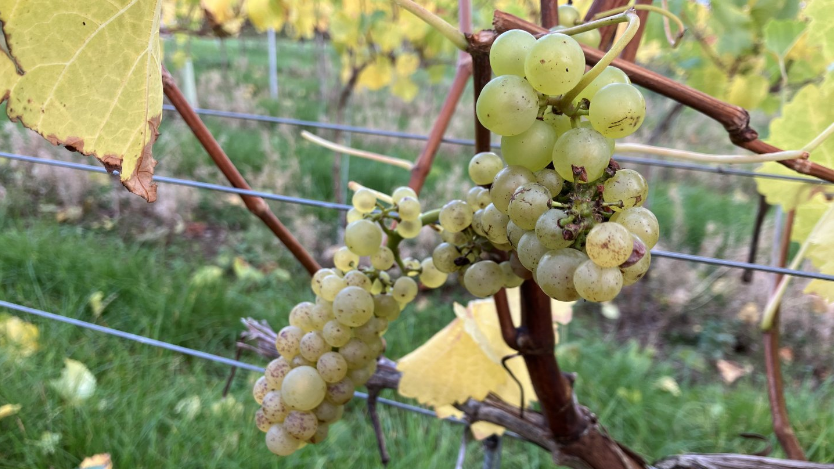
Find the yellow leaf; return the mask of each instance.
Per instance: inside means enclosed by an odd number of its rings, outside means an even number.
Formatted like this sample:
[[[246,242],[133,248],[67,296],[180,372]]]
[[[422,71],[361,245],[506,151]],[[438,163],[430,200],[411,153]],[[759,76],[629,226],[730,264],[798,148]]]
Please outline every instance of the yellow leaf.
[[[826,63],[830,63],[834,58],[834,0],[813,0],[808,6],[804,13],[811,20],[808,29],[808,42],[811,44],[821,45],[825,55]]]
[[[150,183],[154,165],[151,150],[161,118],[162,94],[159,29],[161,0],[0,0],[0,16],[14,63],[4,54],[0,54],[0,96],[8,97],[7,114],[13,120],[18,120],[56,145],[64,145],[73,150],[99,158],[108,168],[120,170],[123,184],[131,191],[152,202],[156,196],[156,186]]]
[[[96,379],[83,363],[70,359],[65,359],[65,365],[60,378],[51,381],[51,386],[66,400],[72,405],[78,405],[91,397],[94,393],[96,389]]]
[[[758,323],[760,314],[759,310],[755,302],[747,302],[742,308],[737,315],[738,319],[748,324],[753,325]]]
[[[756,109],[768,94],[769,90],[769,84],[767,78],[759,74],[751,74],[749,75],[737,75],[731,82],[727,93],[726,100],[732,104],[748,109]]]
[[[390,21],[378,21],[371,27],[371,34],[374,42],[378,47],[380,51],[387,54],[392,52],[401,46],[403,37],[403,31],[400,29],[391,27]]]
[[[0,406],[0,419],[15,415],[20,411],[21,405],[7,404]]]
[[[400,98],[405,102],[410,102],[416,97],[419,91],[419,87],[414,82],[407,78],[398,78],[391,88],[392,93]]]
[[[750,364],[742,366],[737,363],[721,359],[717,361],[716,365],[724,383],[731,384],[740,378],[749,374],[752,372],[752,367]]]
[[[446,65],[439,64],[437,65],[433,65],[428,68],[429,79],[430,83],[435,84],[439,83],[445,77],[446,69]]]
[[[81,463],[78,469],[112,469],[113,466],[110,454],[99,454],[89,457],[85,458]]]
[[[828,303],[834,303],[834,282],[830,281],[815,279],[808,284],[804,291],[807,293],[817,294]],[[821,265],[819,268],[820,272],[829,275],[834,275],[834,260]]]
[[[397,56],[395,63],[396,74],[401,77],[407,77],[413,74],[418,68],[420,64],[420,58],[416,54],[410,53],[405,53]]]
[[[213,22],[220,25],[236,19],[235,10],[238,5],[238,0],[201,0],[201,4],[203,8],[211,17]]]
[[[375,61],[363,69],[360,73],[357,84],[360,89],[365,88],[372,90],[378,90],[388,85],[391,81],[393,73],[391,63],[389,59],[382,56],[378,56]]]
[[[262,32],[270,28],[280,31],[284,25],[286,12],[282,7],[282,3],[274,0],[247,0],[245,4],[246,14],[249,20],[258,31]]]
[[[20,358],[25,358],[35,353],[39,348],[38,340],[39,338],[39,331],[37,326],[22,320],[18,317],[7,315],[0,315],[0,349],[3,349],[13,356]]]
[[[664,376],[656,380],[655,387],[659,389],[667,392],[671,394],[676,397],[680,396],[681,392],[680,388],[678,384],[674,378],[670,376]]]

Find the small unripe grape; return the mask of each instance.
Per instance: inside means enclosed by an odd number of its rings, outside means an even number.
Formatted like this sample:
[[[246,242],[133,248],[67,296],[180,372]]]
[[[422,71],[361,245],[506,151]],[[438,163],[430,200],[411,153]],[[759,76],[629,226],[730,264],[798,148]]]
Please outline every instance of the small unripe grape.
[[[325,423],[319,422],[318,423],[317,429],[315,433],[308,441],[312,444],[317,444],[323,442],[326,438],[328,434],[329,430],[329,425]]]
[[[366,188],[362,188],[355,192],[352,198],[352,204],[356,210],[362,213],[369,213],[373,211],[376,206],[377,199],[374,192]]]
[[[400,305],[391,295],[385,294],[374,295],[374,311],[375,315],[381,318],[384,318],[389,321],[395,320],[400,312]]]
[[[293,437],[279,424],[275,424],[270,427],[266,434],[266,447],[273,453],[280,456],[289,456],[299,448],[301,441]]]
[[[308,332],[314,329],[311,317],[312,311],[315,306],[313,303],[307,302],[302,302],[295,306],[291,311],[289,315],[289,319],[290,325],[298,327],[305,332]]]
[[[427,288],[438,288],[446,282],[448,274],[441,271],[435,267],[432,258],[425,258],[421,264],[422,270],[420,276],[420,280]]]
[[[386,246],[381,246],[379,250],[375,254],[371,255],[370,260],[373,267],[378,270],[387,270],[391,268],[395,262],[395,258],[393,253],[391,249]]]
[[[492,261],[487,260],[474,263],[466,272],[464,276],[464,283],[467,290],[475,296],[480,297],[486,297],[491,296],[498,292],[504,285],[504,272],[498,264]]]
[[[348,326],[355,327],[363,324],[373,316],[373,298],[370,293],[359,287],[355,287],[349,286],[340,291],[334,301],[333,311],[336,318],[339,322]]]
[[[360,220],[364,218],[364,214],[354,208],[351,208],[347,213],[346,217],[347,223],[350,223],[354,221]]]
[[[491,199],[489,195],[489,189],[477,186],[471,189],[468,193],[466,202],[476,213],[478,209],[483,209],[491,203]]]
[[[320,356],[317,361],[316,368],[323,380],[328,383],[334,383],[339,381],[346,376],[348,369],[348,365],[345,359],[340,353],[331,351]]]
[[[526,183],[535,182],[535,175],[529,169],[519,166],[507,166],[496,175],[490,191],[492,203],[501,213],[507,214],[510,200],[516,189]]]
[[[547,252],[538,263],[536,274],[537,282],[545,294],[559,301],[576,301],[579,297],[573,281],[574,274],[579,265],[588,260],[588,256],[578,250],[567,248]]]
[[[469,241],[469,237],[463,232],[459,232],[453,233],[445,230],[441,230],[440,235],[441,239],[445,242],[458,246],[465,244]]]
[[[375,321],[384,321],[386,320],[374,317],[364,324],[355,328],[354,328],[353,332],[355,337],[364,342],[369,342],[378,337],[378,325]]]
[[[488,239],[493,242],[501,243],[505,243],[509,242],[507,228],[511,218],[506,214],[501,212],[494,204],[490,204],[485,210],[481,218],[481,227]]]
[[[550,249],[560,249],[570,246],[574,241],[564,239],[564,229],[559,225],[560,220],[567,216],[564,211],[556,209],[551,209],[543,214],[537,221],[535,229],[535,233],[541,244]]]
[[[397,210],[402,220],[409,221],[417,220],[421,214],[421,205],[418,199],[410,196],[401,198],[397,205]]]
[[[322,304],[318,304],[312,309],[311,316],[311,320],[314,330],[321,330],[328,321],[334,319],[332,311],[332,303],[326,301],[322,299]]]
[[[265,395],[262,404],[262,410],[265,416],[273,423],[279,423],[283,421],[291,410],[282,398],[282,394],[281,391],[271,391]]]
[[[333,301],[338,293],[344,289],[347,285],[346,281],[342,278],[336,275],[330,275],[322,280],[321,297],[327,301]]]
[[[264,376],[270,389],[280,389],[284,379],[291,369],[290,364],[284,356],[278,358],[273,360],[267,365]]]
[[[327,395],[326,393],[327,400],[336,405],[343,405],[352,399],[355,391],[355,384],[347,377],[340,381],[327,385]]]
[[[504,136],[516,135],[525,131],[536,121],[539,105],[539,98],[535,89],[523,78],[513,75],[504,75],[492,79],[482,90],[476,102],[476,114],[482,125],[491,131]]]
[[[633,207],[616,213],[611,217],[611,221],[615,222],[624,226],[627,230],[640,238],[649,250],[656,245],[659,238],[659,225],[657,219],[651,211],[642,207]]]
[[[411,221],[406,221],[406,220],[398,222],[396,229],[397,233],[405,239],[412,239],[418,236],[420,231],[423,227],[422,222],[419,218]]]
[[[524,267],[531,271],[534,272],[541,258],[549,249],[540,243],[534,231],[528,231],[523,235],[519,241],[517,251],[519,259]]]
[[[610,222],[599,224],[593,227],[587,236],[585,250],[592,261],[601,267],[616,267],[627,261],[631,254],[633,249],[633,245],[632,236],[626,228],[616,223]]]
[[[488,185],[492,183],[497,173],[503,169],[505,165],[501,157],[493,152],[482,152],[475,155],[470,161],[468,166],[468,170],[470,178],[475,184],[482,185]]]
[[[381,338],[377,336],[370,340],[365,342],[368,347],[372,357],[376,358],[384,352],[385,345]]]
[[[322,332],[323,337],[328,344],[333,347],[340,347],[347,343],[351,339],[352,335],[351,328],[335,320],[331,320],[324,325]]]
[[[640,91],[631,84],[619,83],[613,83],[603,87],[594,95],[589,108],[589,119],[594,129],[607,137],[616,139],[625,137],[632,134],[642,125],[646,112],[646,103]]]
[[[379,250],[382,239],[382,230],[378,225],[368,220],[363,219],[351,223],[347,225],[344,236],[345,244],[351,251],[360,256],[369,256],[375,253]]]
[[[455,260],[461,257],[461,253],[456,246],[449,243],[442,243],[433,250],[432,259],[434,265],[439,271],[447,274],[456,271],[459,267],[455,264]]]
[[[418,198],[416,192],[411,188],[406,186],[402,186],[395,189],[392,193],[391,197],[394,204],[399,204],[403,197],[410,197],[416,199]]]
[[[373,359],[373,356],[367,344],[364,342],[357,338],[353,338],[346,344],[340,348],[339,352],[345,359],[349,368],[352,369],[358,368],[366,365],[369,361]]]
[[[439,221],[444,230],[451,232],[459,232],[465,229],[471,224],[473,211],[466,202],[459,200],[453,200],[444,205],[439,214]]]
[[[508,240],[510,245],[517,248],[519,242],[521,238],[527,231],[521,228],[510,220],[507,225],[507,234]]]
[[[564,180],[554,169],[545,168],[534,173],[535,178],[537,183],[542,185],[548,189],[553,197],[558,196],[562,190],[564,185]]]
[[[255,422],[256,426],[259,430],[266,433],[273,424],[281,422],[271,422],[265,415],[262,408],[256,411],[255,418]]]
[[[277,335],[276,342],[276,349],[280,355],[290,359],[298,353],[299,343],[304,334],[304,333],[300,328],[293,326],[287,326],[280,330]]]
[[[522,166],[532,171],[541,170],[551,163],[553,148],[559,136],[552,126],[542,121],[537,120],[525,131],[515,136],[505,136],[501,138],[501,148],[503,157],[509,165],[515,165]]]
[[[558,10],[559,25],[569,28],[579,23],[580,21],[580,13],[578,9],[572,5],[566,4],[558,6]]]
[[[307,440],[315,435],[318,425],[317,418],[313,412],[305,411],[291,411],[287,416],[283,423],[284,429],[292,436],[300,440]]]
[[[362,288],[367,291],[371,291],[372,283],[369,277],[363,273],[357,270],[353,270],[346,273],[344,279],[348,286],[354,286]]]
[[[496,76],[507,75],[515,75],[521,77],[525,76],[524,67],[525,57],[530,49],[536,42],[535,37],[527,31],[517,29],[504,32],[496,38],[491,47],[489,57],[491,67]]]
[[[326,268],[324,269],[319,269],[313,276],[311,280],[311,288],[314,294],[320,295],[321,288],[321,284],[324,278],[335,273],[335,270]]]
[[[598,48],[600,44],[601,40],[601,34],[599,29],[594,29],[576,34],[572,36],[578,43],[586,45],[590,47]]]
[[[548,210],[551,200],[551,194],[544,186],[534,182],[521,185],[514,193],[508,207],[508,214],[511,220],[522,229],[529,230],[534,230],[539,217]]]
[[[520,286],[524,281],[524,279],[515,274],[511,264],[509,261],[505,261],[499,264],[501,268],[504,275],[504,287],[509,288],[514,288]]]
[[[410,303],[416,296],[418,291],[418,287],[416,283],[413,279],[406,277],[399,277],[393,285],[392,295],[396,300],[402,304]]]
[[[579,265],[574,274],[574,285],[578,293],[585,299],[590,301],[601,302],[613,300],[621,290],[623,281],[621,271],[615,267],[601,267],[591,260],[588,260]]]
[[[476,235],[486,237],[486,234],[483,230],[482,223],[482,219],[484,211],[483,209],[478,209],[473,215],[473,220],[471,226]]]
[[[337,406],[326,400],[314,409],[314,412],[319,422],[331,423],[337,420],[341,416],[340,407],[342,406]]]
[[[303,336],[299,344],[300,355],[307,361],[314,362],[322,355],[330,350],[330,346],[326,342],[323,337],[321,332],[317,331],[311,331]]]
[[[335,252],[333,260],[336,267],[343,272],[346,272],[351,270],[357,268],[359,261],[359,256],[352,252],[346,247],[341,247]]]
[[[291,407],[298,410],[312,410],[321,403],[324,398],[328,387],[315,368],[308,366],[301,366],[290,371],[284,380],[282,387],[282,399]]]
[[[253,396],[255,400],[258,404],[261,404],[265,395],[270,391],[270,389],[265,377],[261,376],[256,382],[253,388]]]

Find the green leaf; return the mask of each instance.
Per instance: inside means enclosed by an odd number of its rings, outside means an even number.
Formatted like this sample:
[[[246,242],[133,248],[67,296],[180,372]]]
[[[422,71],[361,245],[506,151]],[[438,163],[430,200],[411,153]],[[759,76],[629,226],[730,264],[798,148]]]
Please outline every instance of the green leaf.
[[[808,39],[811,44],[816,44],[821,45],[825,58],[828,63],[834,61],[834,0],[813,0],[804,12],[811,20],[808,29]]]
[[[770,20],[764,28],[764,39],[766,48],[780,57],[784,58],[799,38],[806,27],[806,23],[796,20]]]

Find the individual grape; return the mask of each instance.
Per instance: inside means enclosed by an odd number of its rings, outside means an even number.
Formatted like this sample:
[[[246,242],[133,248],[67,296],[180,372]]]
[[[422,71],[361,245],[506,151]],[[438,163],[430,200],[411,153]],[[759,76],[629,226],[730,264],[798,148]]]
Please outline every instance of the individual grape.
[[[417,260],[411,257],[404,258],[402,261],[407,276],[412,277],[419,275],[419,271],[421,267],[420,261]]]
[[[400,277],[395,282],[392,289],[392,295],[399,303],[404,304],[410,303],[416,297],[418,290],[417,284],[413,279],[406,277]]]
[[[501,268],[504,275],[504,287],[509,288],[514,288],[520,286],[524,281],[524,279],[515,274],[511,264],[509,261],[505,261],[499,264]]]
[[[444,230],[451,232],[459,232],[465,229],[471,224],[473,211],[466,202],[459,200],[452,200],[444,205],[441,210],[439,216],[440,223]]]
[[[326,400],[325,400],[314,409],[314,413],[319,422],[331,423],[339,419],[343,410],[342,406],[337,406]]]
[[[492,202],[490,193],[488,189],[483,189],[478,196],[477,204],[476,204],[478,208],[484,209]]]
[[[291,410],[282,398],[282,392],[277,390],[275,391],[271,391],[264,396],[262,404],[262,410],[265,416],[273,423],[279,423],[283,421]]]
[[[468,170],[470,179],[477,185],[488,185],[492,183],[497,173],[503,169],[505,164],[501,157],[493,152],[482,152],[477,154],[469,161]]]
[[[255,418],[255,422],[256,426],[259,430],[266,433],[273,424],[281,422],[271,422],[266,416],[261,408],[256,411]]]
[[[494,262],[489,260],[486,260],[475,263],[467,270],[464,276],[464,284],[467,290],[473,295],[481,298],[491,296],[498,292],[504,285],[504,273],[500,266]]]
[[[647,272],[651,263],[651,251],[646,251],[642,258],[634,264],[628,267],[620,268],[623,279],[623,286],[632,285],[641,279]]]
[[[538,171],[549,165],[552,159],[552,151],[558,137],[556,130],[550,125],[542,121],[537,120],[525,131],[515,136],[505,136],[501,138],[501,149],[503,157],[508,164],[522,166],[532,171]]]
[[[578,266],[588,260],[588,256],[578,250],[566,248],[547,252],[542,258],[536,270],[537,282],[545,294],[559,301],[575,301],[580,297],[574,286],[573,277]]]
[[[613,83],[603,87],[594,95],[589,108],[589,119],[594,129],[606,137],[617,139],[633,134],[641,125],[646,115],[646,106],[644,98],[638,89],[631,84],[619,83]]]
[[[303,357],[299,354],[294,357],[291,361],[290,364],[293,369],[298,367],[305,366],[309,367],[311,366],[315,366],[315,363],[308,360]]]
[[[298,353],[299,343],[304,333],[300,328],[293,326],[288,326],[281,329],[278,333],[276,339],[276,348],[279,354],[289,359],[293,357]]]
[[[506,214],[501,212],[494,204],[490,204],[485,210],[481,218],[481,227],[488,240],[497,243],[509,243],[507,228],[511,218]]]
[[[352,335],[351,328],[335,320],[331,320],[324,325],[322,332],[323,337],[328,344],[333,347],[340,347],[347,343],[351,339]]]
[[[636,171],[629,169],[622,169],[617,171],[613,177],[604,182],[603,199],[606,202],[615,203],[619,201],[623,201],[623,208],[612,206],[612,210],[617,211],[637,206],[642,206],[648,195],[648,186],[642,175]]]
[[[374,317],[364,324],[358,327],[354,328],[353,332],[355,337],[362,341],[367,343],[371,341],[377,337],[380,330],[377,321],[383,321],[388,322],[383,319],[378,318]]]
[[[469,236],[464,232],[460,232],[452,233],[441,229],[440,235],[441,239],[445,242],[458,246],[465,244],[469,241]]]
[[[279,424],[273,424],[266,433],[265,439],[267,448],[273,453],[280,456],[289,456],[299,448],[301,441],[293,437]]]
[[[531,272],[527,268],[523,266],[518,256],[517,252],[511,252],[509,259],[510,264],[513,271],[516,275],[524,279],[531,279],[533,276]]]
[[[405,196],[397,203],[397,211],[401,219],[407,221],[414,221],[420,218],[422,207],[421,209],[421,204],[418,199],[410,196]]]
[[[534,175],[537,183],[546,187],[554,197],[559,195],[563,188],[564,184],[564,179],[553,169],[546,168],[535,172]]]
[[[316,368],[319,374],[326,383],[334,383],[339,381],[345,377],[348,370],[348,366],[346,360],[340,353],[331,351],[321,355],[318,359],[316,364]]]
[[[369,256],[375,253],[379,250],[382,239],[382,230],[378,225],[368,220],[363,219],[351,223],[347,225],[344,236],[345,244],[351,251],[360,256]]]
[[[366,291],[371,291],[372,283],[369,277],[360,271],[356,270],[351,271],[346,273],[344,279],[347,285],[352,286],[360,287]]]
[[[642,207],[633,207],[614,214],[610,220],[622,225],[630,232],[638,236],[644,243],[647,249],[651,249],[656,245],[659,238],[659,225],[657,219],[653,213],[647,209]]]
[[[283,400],[292,408],[298,410],[312,410],[321,403],[324,398],[328,387],[315,368],[308,366],[301,366],[291,370],[285,378],[281,390]]]
[[[519,260],[523,266],[532,272],[534,272],[541,258],[549,249],[540,243],[534,231],[528,231],[523,235],[519,241],[517,251]]]
[[[412,239],[418,236],[420,231],[423,227],[422,222],[419,218],[412,221],[400,221],[397,225],[396,229],[397,233],[405,239]]]
[[[483,209],[478,209],[473,215],[473,220],[471,226],[476,235],[486,237],[486,233],[483,229],[482,222],[484,211]]]
[[[609,151],[613,156],[616,146],[616,140],[612,138],[604,137],[609,149]],[[585,128],[590,130],[594,130],[593,127],[589,121],[582,121],[579,125],[580,128]]]
[[[496,175],[490,190],[490,195],[492,200],[492,204],[502,213],[507,214],[510,200],[516,189],[526,183],[535,182],[535,176],[531,170],[521,166],[507,166],[498,173]]]
[[[588,260],[579,265],[575,271],[573,281],[577,292],[584,298],[590,301],[601,302],[613,300],[621,290],[623,283],[622,275],[619,269],[615,267],[601,267],[591,260]]]
[[[559,25],[568,28],[574,26],[580,22],[580,13],[578,9],[572,5],[568,4],[564,4],[559,6],[557,10],[557,14],[559,21]]]
[[[491,47],[489,57],[491,67],[496,76],[507,75],[515,75],[523,78],[525,74],[524,67],[524,61],[527,54],[531,47],[535,44],[536,40],[534,36],[526,31],[516,29],[504,32],[496,38]]]
[[[314,329],[311,318],[312,310],[315,306],[313,303],[307,302],[302,302],[295,306],[291,311],[289,315],[289,321],[290,325],[298,327],[305,332],[308,332]]]
[[[385,348],[385,345],[381,338],[377,336],[371,340],[369,340],[366,344],[371,352],[371,356],[375,358],[382,354]]]
[[[577,85],[583,76],[585,68],[585,59],[583,51],[577,42],[569,36],[559,33],[551,33],[539,38],[530,50],[525,60],[525,76],[534,89],[544,94],[553,96],[565,94]]]
[[[586,45],[590,47],[597,48],[599,47],[601,40],[601,34],[599,29],[593,29],[591,30],[576,34],[572,36],[578,43]]]
[[[535,229],[538,218],[549,209],[551,199],[551,195],[547,188],[537,183],[526,183],[518,188],[514,193],[508,207],[508,214],[511,220],[522,229],[529,230]]]
[[[320,295],[321,288],[321,284],[324,278],[335,273],[334,269],[328,269],[319,269],[313,276],[311,280],[311,288],[314,294]]]
[[[264,397],[270,390],[270,388],[265,377],[261,376],[256,382],[253,388],[253,396],[256,402],[260,405],[263,401]]]
[[[402,198],[407,197],[411,197],[415,199],[418,199],[416,192],[411,188],[406,186],[402,186],[395,189],[392,193],[391,197],[394,204],[399,204]]]
[[[513,75],[504,75],[492,79],[483,89],[476,102],[476,114],[482,125],[496,134],[508,136],[520,134],[526,130],[536,121],[539,105],[539,99],[535,89],[523,78]]]
[[[614,83],[630,83],[628,76],[618,68],[612,66],[608,66],[578,94],[574,102],[576,105],[583,99],[588,99],[590,102],[598,91],[606,85]]]
[[[264,374],[267,384],[270,389],[280,389],[284,379],[291,369],[291,367],[284,356],[281,356],[271,361],[267,366]]]
[[[370,260],[373,267],[378,270],[388,270],[393,266],[395,262],[395,258],[392,250],[386,246],[381,246],[377,252],[370,256]]]
[[[321,296],[324,300],[332,302],[340,291],[347,287],[346,281],[342,278],[336,275],[330,275],[322,280]]]
[[[332,303],[322,300],[322,304],[318,304],[312,309],[311,316],[311,322],[314,330],[321,330],[328,321],[334,319],[332,311]]]
[[[455,271],[460,267],[454,262],[462,255],[458,248],[454,245],[449,243],[441,243],[433,250],[432,259],[434,265],[439,271],[447,274]]]
[[[356,268],[359,263],[359,256],[352,252],[346,247],[341,247],[335,252],[333,260],[336,267],[343,272],[346,272]]]
[[[290,411],[283,423],[284,428],[291,436],[300,440],[307,440],[315,435],[318,425],[318,420],[313,412],[305,411]]]
[[[327,386],[326,397],[328,401],[338,406],[344,405],[346,403],[353,397],[355,390],[355,384],[347,377],[336,383],[328,384]]]
[[[319,422],[315,433],[308,441],[313,444],[317,444],[323,442],[327,437],[329,430],[329,425],[324,423]]]
[[[394,321],[400,312],[400,305],[391,295],[385,294],[374,295],[374,312],[377,317],[384,318],[389,321]]]
[[[339,292],[334,301],[333,312],[337,321],[348,326],[355,327],[363,324],[373,316],[373,298],[370,293],[359,287],[348,286]]]
[[[352,338],[350,341],[339,349],[339,353],[343,356],[350,370],[364,366],[370,360],[374,358],[367,344],[364,342],[357,338]]]
[[[352,203],[355,209],[363,214],[372,212],[376,207],[377,198],[374,192],[365,188],[361,188],[353,194]]]
[[[476,186],[468,191],[466,201],[470,208],[475,212],[480,209],[483,209],[491,203],[491,199],[489,196],[489,190],[482,187]]]
[[[384,286],[380,280],[376,278],[373,282],[370,292],[371,294],[375,295],[381,293],[383,290]]]
[[[536,236],[542,245],[551,250],[565,248],[572,244],[574,240],[568,240],[564,238],[564,230],[559,224],[560,220],[568,216],[564,211],[557,209],[551,209],[546,212],[538,219],[535,229]]]
[[[427,288],[437,288],[443,285],[447,281],[448,274],[441,271],[435,267],[432,258],[425,258],[421,264],[422,270],[420,276],[420,280]]]
[[[326,342],[321,332],[317,331],[312,331],[303,336],[299,344],[300,355],[306,360],[312,362],[316,362],[321,355],[330,351],[330,347]]]
[[[602,175],[610,160],[612,152],[605,137],[595,130],[580,127],[570,130],[561,136],[554,147],[553,156],[554,168],[562,178],[570,182],[574,182],[574,166],[578,169],[584,168],[584,178],[579,178],[581,182],[590,182],[596,180]]]
[[[558,137],[573,128],[570,117],[562,113],[555,114],[550,107],[543,117],[543,121],[553,127]]]
[[[527,230],[522,229],[511,220],[507,223],[507,234],[508,240],[511,245],[516,248],[518,247],[518,243],[523,235]]]
[[[360,220],[364,218],[364,214],[354,208],[351,208],[347,213],[346,217],[347,223],[351,223],[354,221]]]
[[[586,240],[585,250],[591,260],[601,267],[616,267],[627,261],[631,254],[633,249],[633,245],[632,236],[626,228],[616,223],[608,222],[599,224],[593,227],[588,234]]]

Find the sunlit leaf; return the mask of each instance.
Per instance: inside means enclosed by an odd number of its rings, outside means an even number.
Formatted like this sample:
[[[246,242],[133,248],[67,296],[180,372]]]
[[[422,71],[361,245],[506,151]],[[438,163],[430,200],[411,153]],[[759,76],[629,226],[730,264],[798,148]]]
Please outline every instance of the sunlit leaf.
[[[771,51],[781,57],[785,57],[790,50],[797,41],[807,25],[804,22],[796,20],[771,20],[766,25],[764,29],[764,36],[765,46]]]
[[[5,314],[0,315],[0,349],[11,356],[18,358],[25,358],[35,353],[39,348],[39,330],[37,326],[31,323],[24,321],[17,317]]]
[[[87,457],[82,461],[78,469],[113,469],[113,465],[110,454],[98,454],[93,456]]]
[[[12,416],[18,413],[22,407],[21,405],[17,404],[6,404],[1,406],[0,407],[0,421],[4,418]]]
[[[79,405],[91,397],[94,393],[96,389],[96,379],[83,363],[69,358],[65,359],[65,366],[60,377],[50,382],[50,386],[62,396],[66,401],[72,405]]]

